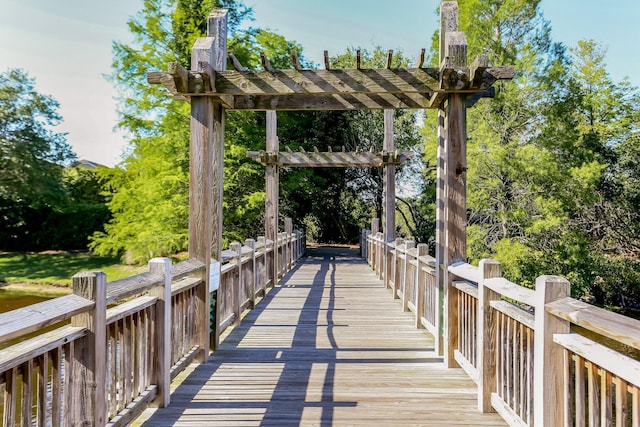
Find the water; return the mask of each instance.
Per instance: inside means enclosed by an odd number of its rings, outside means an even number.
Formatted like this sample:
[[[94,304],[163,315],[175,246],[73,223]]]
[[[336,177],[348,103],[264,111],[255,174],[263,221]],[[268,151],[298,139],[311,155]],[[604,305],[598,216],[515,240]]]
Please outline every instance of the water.
[[[12,293],[12,292],[0,289],[0,313],[6,312],[44,301],[50,298],[40,296],[28,295],[17,293]]]

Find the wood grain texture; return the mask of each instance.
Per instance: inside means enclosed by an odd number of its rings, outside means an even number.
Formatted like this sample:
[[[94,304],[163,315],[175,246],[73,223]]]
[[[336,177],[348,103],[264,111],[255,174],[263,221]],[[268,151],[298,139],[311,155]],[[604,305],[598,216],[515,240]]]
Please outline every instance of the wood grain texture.
[[[296,70],[292,69],[283,69],[268,71],[223,71],[215,74],[215,91],[222,94],[237,96],[275,94],[279,95],[294,94],[367,94],[390,93],[431,93],[438,89],[439,85],[438,76],[439,70],[427,68],[400,68],[394,69],[380,68],[375,69]]]
[[[535,329],[534,354],[534,415],[535,426],[550,426],[561,425],[563,421],[563,411],[564,407],[561,403],[563,396],[563,386],[558,379],[563,377],[563,352],[562,347],[553,342],[553,334],[569,334],[570,322],[558,318],[545,311],[545,304],[566,297],[570,295],[570,284],[566,279],[555,276],[541,276],[536,279]]]
[[[386,243],[395,239],[395,228],[396,223],[395,210],[395,201],[396,197],[395,182],[395,175],[396,169],[394,165],[390,164],[385,166],[383,189],[384,196],[383,219],[383,230]],[[391,154],[395,151],[394,128],[394,110],[386,109],[383,114],[384,118],[384,128],[383,151]]]
[[[371,167],[392,166],[406,161],[412,158],[414,154],[413,152],[387,153],[372,153],[366,152],[362,153],[348,152],[278,152],[250,151],[247,156],[267,166],[298,167]]]
[[[550,303],[545,306],[546,311],[560,318],[609,338],[610,338],[640,350],[640,321],[594,306],[582,301],[574,299],[570,297],[566,297]]]
[[[68,295],[32,305],[19,309],[0,314],[0,342],[5,342],[17,337],[39,330],[45,327],[68,319],[77,314],[88,311],[94,306],[94,302],[77,295]]]
[[[87,329],[86,336],[81,340],[80,351],[75,355],[72,382],[75,387],[74,394],[74,404],[69,408],[73,414],[72,420],[79,424],[88,423],[92,425],[104,425],[107,420],[106,387],[106,368],[107,364],[106,351],[106,275],[101,272],[82,272],[73,276],[72,281],[73,293],[81,297],[96,302],[91,312],[76,315],[71,320],[71,325],[75,327],[82,327]]]
[[[478,350],[477,357],[477,366],[479,374],[478,389],[478,409],[483,412],[492,412],[493,408],[491,404],[491,394],[495,391],[496,385],[496,366],[495,362],[496,354],[496,328],[497,326],[496,317],[491,307],[490,303],[501,298],[499,294],[484,286],[485,280],[494,277],[501,277],[501,267],[499,262],[486,259],[481,259],[479,266],[480,273],[482,278],[478,284],[478,312],[477,324],[478,328],[477,345]]]
[[[460,369],[445,369],[440,358],[433,352],[433,338],[423,330],[416,330],[410,314],[401,312],[400,305],[354,250],[334,249],[309,249],[309,255],[243,319],[243,323],[228,334],[206,364],[195,367],[177,378],[183,380],[181,384],[176,384],[169,407],[145,412],[133,426],[310,426],[314,425],[405,426],[436,426],[440,425],[473,426],[505,426],[505,422],[496,414],[480,414],[476,409],[476,386]]]

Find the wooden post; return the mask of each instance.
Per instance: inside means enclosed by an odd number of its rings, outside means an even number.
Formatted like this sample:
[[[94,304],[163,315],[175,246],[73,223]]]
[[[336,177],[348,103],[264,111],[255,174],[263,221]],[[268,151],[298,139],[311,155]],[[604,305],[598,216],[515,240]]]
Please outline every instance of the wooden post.
[[[387,243],[391,242],[396,238],[395,231],[395,165],[391,164],[385,164],[385,177],[383,187],[384,197],[383,220],[384,244],[382,251],[380,277],[386,284],[388,280],[387,276],[390,270],[387,263],[390,258],[386,255],[389,251],[389,247]],[[394,131],[394,110],[384,110],[384,127],[383,152],[392,153],[395,151]]]
[[[425,314],[426,273],[422,268],[421,257],[428,255],[428,245],[424,243],[419,243],[417,246],[417,268],[415,288],[416,312],[416,328],[420,329],[424,328],[422,322],[422,318]],[[434,337],[434,342],[438,343],[438,336]]]
[[[385,170],[384,191],[383,230],[385,238],[385,242],[389,242],[395,239],[395,164],[385,164]],[[394,110],[384,110],[384,130],[383,151],[390,154],[394,153],[395,149],[394,138]]]
[[[242,303],[241,298],[241,289],[243,277],[242,276],[242,258],[241,251],[242,245],[238,242],[234,242],[230,244],[229,249],[235,253],[234,257],[232,261],[236,266],[236,272],[234,275],[232,290],[233,307],[235,318],[233,322],[234,325],[239,325],[241,320],[241,307]]]
[[[285,272],[292,268],[293,260],[293,251],[292,240],[291,238],[293,234],[293,227],[291,218],[285,218],[284,223],[286,238],[284,249],[286,249],[286,255],[284,256],[285,262]]]
[[[445,112],[439,116],[439,125],[444,126],[444,150],[440,150],[439,164],[444,159],[442,183],[445,191],[437,193],[444,204],[438,204],[438,209],[444,208],[444,214],[439,217],[443,218],[444,246],[439,255],[443,263],[439,265],[439,272],[442,276],[442,284],[444,292],[444,315],[447,319],[444,323],[444,360],[447,367],[458,367],[454,357],[454,352],[458,344],[458,292],[451,287],[447,267],[455,261],[466,261],[466,110],[465,95],[454,93],[449,95]],[[440,45],[441,63],[446,67],[466,67],[467,43],[465,34],[457,31],[458,23],[458,15],[457,2],[442,2],[441,7],[441,26]],[[443,242],[441,234],[439,242]]]
[[[371,252],[372,266],[375,272],[378,273],[378,269],[379,267],[377,262],[378,260],[378,249],[377,242],[372,241],[372,248]],[[375,239],[379,231],[380,219],[378,218],[372,218],[371,223],[371,227],[372,235]]]
[[[493,408],[491,404],[491,394],[496,388],[496,318],[490,305],[490,301],[494,300],[498,300],[502,297],[497,293],[488,288],[484,287],[484,280],[501,276],[501,267],[499,262],[486,259],[482,259],[479,264],[481,279],[478,285],[477,337],[476,343],[477,347],[477,367],[479,375],[478,386],[478,409],[482,412],[493,412]]]
[[[257,290],[257,285],[258,281],[257,274],[258,274],[256,266],[256,241],[253,239],[245,239],[245,246],[252,250],[251,255],[251,259],[249,262],[251,275],[250,280],[250,307],[253,308],[255,307],[255,302]]]
[[[402,289],[402,307],[403,311],[409,311],[408,304],[411,299],[411,295],[413,292],[413,286],[411,282],[410,273],[411,269],[410,258],[409,250],[415,248],[415,241],[411,240],[405,240],[405,259],[402,266],[403,270],[403,277],[401,285]]]
[[[445,205],[446,201],[445,188],[445,184],[446,176],[445,172],[446,156],[446,130],[445,126],[446,116],[444,109],[438,109],[438,116],[437,176],[436,189],[436,246],[435,250],[436,264],[436,279],[438,286],[438,304],[444,304],[444,291],[447,285],[446,277],[446,269],[445,250],[446,244],[445,221]],[[445,39],[447,32],[458,31],[458,6],[456,1],[446,1],[441,3],[440,8],[439,63],[440,65],[446,56],[446,43]],[[440,341],[445,330],[439,329]],[[439,315],[442,315],[443,310],[439,310]],[[437,354],[442,354],[442,347]],[[444,322],[438,322],[441,327]]]
[[[269,272],[267,270],[268,265],[267,252],[266,240],[265,236],[259,236],[257,242],[259,246],[262,245],[264,250],[262,265],[258,270],[258,277],[259,277],[258,281],[259,285],[258,285],[263,297],[266,295],[266,283],[269,276]]]
[[[274,270],[271,274],[273,278],[272,286],[275,286],[278,280],[278,269],[279,263],[277,245],[278,237],[279,193],[279,167],[276,165],[266,165],[266,207],[265,228],[266,238],[274,241],[273,263],[272,266]],[[279,150],[279,144],[277,134],[277,116],[276,111],[266,111],[266,149],[267,153],[277,153]]]
[[[158,390],[156,397],[154,401],[154,406],[165,407],[169,405],[170,401],[170,387],[171,381],[170,377],[171,363],[171,329],[172,325],[171,314],[171,285],[172,281],[171,272],[171,260],[167,258],[155,258],[149,261],[149,272],[163,277],[164,281],[162,285],[151,289],[148,295],[155,296],[159,299],[156,304],[156,324],[155,328],[156,348],[155,354],[156,358],[155,368],[153,373],[154,377],[153,381],[157,384]]]
[[[73,276],[72,281],[73,293],[84,298],[95,302],[95,306],[91,311],[73,316],[71,320],[71,325],[86,328],[86,337],[75,344],[73,364],[70,382],[73,386],[74,390],[70,392],[72,400],[67,408],[67,424],[72,425],[81,425],[104,426],[107,420],[106,383],[107,356],[106,341],[106,275],[101,272],[80,272]]]
[[[189,243],[189,256],[203,262],[206,266],[205,283],[198,297],[201,308],[199,315],[202,326],[202,335],[199,341],[202,351],[198,358],[200,362],[206,361],[210,344],[217,348],[218,333],[209,336],[210,313],[210,296],[208,288],[211,258],[220,259],[222,238],[223,163],[224,155],[224,111],[220,103],[214,103],[211,97],[191,96],[190,176]],[[208,18],[208,37],[197,39],[192,49],[191,70],[207,73],[211,78],[217,70],[225,70],[226,64],[227,10],[213,10]],[[216,304],[216,319],[220,319],[219,304]]]
[[[393,277],[393,286],[392,290],[394,299],[399,299],[398,291],[400,288],[400,275],[401,269],[399,255],[401,248],[404,244],[404,240],[401,238],[395,238],[395,250],[392,255],[390,250],[386,251],[389,254],[388,261],[390,261],[392,268],[390,273]]]
[[[564,385],[562,381],[564,369],[564,355],[562,346],[553,342],[553,334],[568,334],[570,330],[570,323],[551,314],[546,312],[544,305],[553,301],[570,296],[570,284],[566,279],[556,276],[541,276],[536,279],[535,302],[534,375],[534,394],[533,398],[534,414],[534,426],[539,427],[564,425],[564,407],[562,403],[564,398]]]

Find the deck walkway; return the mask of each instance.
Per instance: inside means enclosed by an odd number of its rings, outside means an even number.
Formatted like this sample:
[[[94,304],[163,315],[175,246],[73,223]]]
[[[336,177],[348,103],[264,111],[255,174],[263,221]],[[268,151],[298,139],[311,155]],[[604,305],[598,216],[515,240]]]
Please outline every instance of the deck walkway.
[[[133,424],[140,426],[375,426],[458,426],[507,425],[497,414],[480,414],[476,408],[476,386],[461,369],[446,369],[433,350],[433,337],[424,331],[415,329],[412,317],[401,311],[400,305],[353,249],[310,248],[308,254],[243,320],[241,325],[230,332],[206,364],[195,366],[178,377],[182,382],[173,389],[170,407],[157,410],[148,410]]]

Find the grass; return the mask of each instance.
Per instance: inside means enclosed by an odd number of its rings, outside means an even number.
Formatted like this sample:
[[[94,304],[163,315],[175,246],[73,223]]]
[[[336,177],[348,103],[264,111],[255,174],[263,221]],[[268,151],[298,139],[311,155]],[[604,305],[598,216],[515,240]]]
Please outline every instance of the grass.
[[[65,288],[70,287],[72,275],[80,271],[101,271],[105,273],[108,281],[116,280],[136,274],[146,270],[146,266],[134,267],[121,264],[118,258],[93,256],[87,253],[79,253],[52,251],[37,253],[0,253],[0,285],[10,285],[9,287],[15,289],[22,287],[33,287],[41,286]]]

